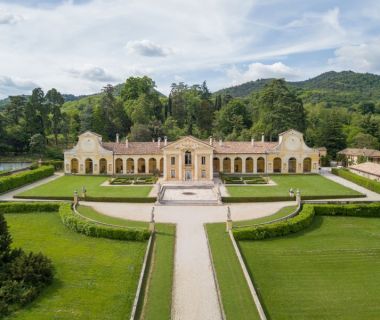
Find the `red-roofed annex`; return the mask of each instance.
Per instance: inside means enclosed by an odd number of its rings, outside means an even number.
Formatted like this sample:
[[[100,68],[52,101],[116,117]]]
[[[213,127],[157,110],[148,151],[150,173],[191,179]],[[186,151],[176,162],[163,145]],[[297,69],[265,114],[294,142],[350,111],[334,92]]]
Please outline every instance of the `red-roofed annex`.
[[[295,130],[289,130],[279,135],[278,142],[252,141],[218,141],[211,138],[207,142],[191,136],[186,136],[176,141],[170,142],[167,139],[149,142],[119,142],[118,136],[115,142],[103,142],[101,135],[88,131],[81,134],[75,147],[64,152],[66,174],[92,174],[117,175],[157,173],[162,175],[164,180],[193,180],[197,181],[212,180],[215,172],[252,174],[261,173],[303,173],[318,172],[319,164],[319,150],[310,148],[305,144],[302,133]]]

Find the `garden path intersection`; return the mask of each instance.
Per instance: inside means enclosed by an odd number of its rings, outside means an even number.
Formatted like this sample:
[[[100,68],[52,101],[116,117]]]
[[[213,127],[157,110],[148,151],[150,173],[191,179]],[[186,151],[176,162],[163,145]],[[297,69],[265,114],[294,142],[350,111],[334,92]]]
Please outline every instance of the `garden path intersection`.
[[[218,301],[217,289],[215,284],[211,260],[208,249],[207,238],[204,228],[204,223],[226,222],[227,210],[227,205],[186,206],[172,205],[168,206],[158,205],[155,209],[155,221],[159,223],[176,223],[176,240],[172,314],[172,318],[188,320],[199,319],[222,319],[222,311]],[[117,203],[107,202],[81,202],[81,204],[93,207],[96,211],[110,216],[132,220],[145,221],[151,221],[152,204]],[[263,217],[273,214],[283,207],[293,205],[295,201],[287,202],[240,203],[230,205],[233,220],[248,220]],[[358,200],[375,200],[380,201],[380,195],[367,190],[332,174],[322,170],[323,176],[357,191],[367,194],[367,198]],[[0,200],[11,200],[14,194],[30,189],[54,179],[60,176],[54,176],[0,196]]]

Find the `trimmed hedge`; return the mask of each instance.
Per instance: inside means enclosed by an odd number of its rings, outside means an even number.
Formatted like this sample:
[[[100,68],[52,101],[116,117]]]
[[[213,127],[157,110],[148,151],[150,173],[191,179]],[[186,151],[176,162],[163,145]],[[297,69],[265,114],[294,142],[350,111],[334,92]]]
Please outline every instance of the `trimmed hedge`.
[[[303,205],[301,212],[296,216],[283,221],[260,225],[236,229],[233,229],[233,234],[236,240],[259,240],[283,236],[297,232],[309,226],[313,219],[314,215],[327,216],[375,217],[380,217],[380,203],[371,203],[369,204],[307,204]]]
[[[345,169],[332,168],[331,172],[334,174],[343,178],[359,185],[377,193],[380,193],[380,183],[376,181],[361,176],[351,172],[349,170]]]
[[[243,228],[235,229],[233,230],[233,234],[236,240],[259,240],[276,237],[288,235],[288,234],[297,232],[309,226],[313,219],[315,213],[313,205],[304,205],[302,211],[296,216],[287,220],[264,225],[255,226]]]
[[[46,202],[42,203],[18,202],[1,202],[0,205],[0,213],[16,213],[39,212],[58,212],[59,208],[62,204],[60,203],[50,203]]]
[[[296,197],[284,196],[271,196],[263,197],[265,196],[261,197],[222,197],[222,201],[226,203],[230,203],[259,202],[267,202],[288,201],[294,201]],[[367,197],[363,194],[359,194],[359,195],[328,195],[330,196],[324,195],[307,196],[303,195],[301,200],[315,200],[330,199],[353,198],[362,198]]]
[[[157,199],[153,197],[95,197],[87,196],[84,198],[80,197],[79,199],[83,201],[96,202],[111,202],[132,203],[154,203]],[[74,197],[62,196],[27,196],[15,195],[14,198],[17,199],[24,199],[47,200],[53,200],[72,201]]]
[[[74,213],[71,208],[70,204],[64,204],[60,206],[59,211],[60,216],[63,223],[66,227],[73,231],[87,235],[87,236],[121,240],[138,241],[144,241],[148,239],[151,233],[146,229],[125,228],[119,227],[113,227],[99,224],[85,219]]]
[[[14,174],[8,176],[0,177],[0,194],[8,191],[39,180],[43,178],[48,177],[54,174],[54,166],[43,166],[36,169],[22,172]]]

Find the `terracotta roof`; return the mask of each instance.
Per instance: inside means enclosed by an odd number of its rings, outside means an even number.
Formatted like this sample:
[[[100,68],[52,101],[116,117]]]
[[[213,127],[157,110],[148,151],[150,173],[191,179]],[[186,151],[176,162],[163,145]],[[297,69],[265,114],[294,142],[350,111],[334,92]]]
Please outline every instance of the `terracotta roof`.
[[[256,154],[260,154],[270,150],[278,146],[278,142],[254,142],[254,144],[252,147],[252,143],[247,141],[223,141],[221,146],[218,141],[215,141],[213,145],[215,149],[215,154],[222,153],[233,153],[252,154],[250,153]]]
[[[349,168],[355,170],[366,173],[378,176],[380,177],[380,164],[369,162],[359,164],[350,166]]]
[[[338,154],[350,156],[357,156],[376,157],[380,157],[380,150],[361,148],[363,149],[357,148],[347,148],[339,152],[338,153]]]
[[[114,151],[115,154],[126,155],[135,155],[158,154],[162,154],[161,148],[165,145],[162,141],[160,149],[157,142],[129,142],[127,148],[125,143],[105,142],[101,144],[105,149],[109,150]]]

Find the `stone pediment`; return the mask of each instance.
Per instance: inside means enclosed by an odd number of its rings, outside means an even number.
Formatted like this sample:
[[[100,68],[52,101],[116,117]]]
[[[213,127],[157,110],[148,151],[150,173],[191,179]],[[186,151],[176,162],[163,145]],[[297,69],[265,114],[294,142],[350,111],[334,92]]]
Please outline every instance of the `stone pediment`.
[[[187,136],[187,137],[182,138],[168,145],[163,148],[165,150],[183,150],[183,151],[187,150],[206,149],[210,150],[210,151],[214,149],[213,146],[210,145],[203,141],[191,136]]]

